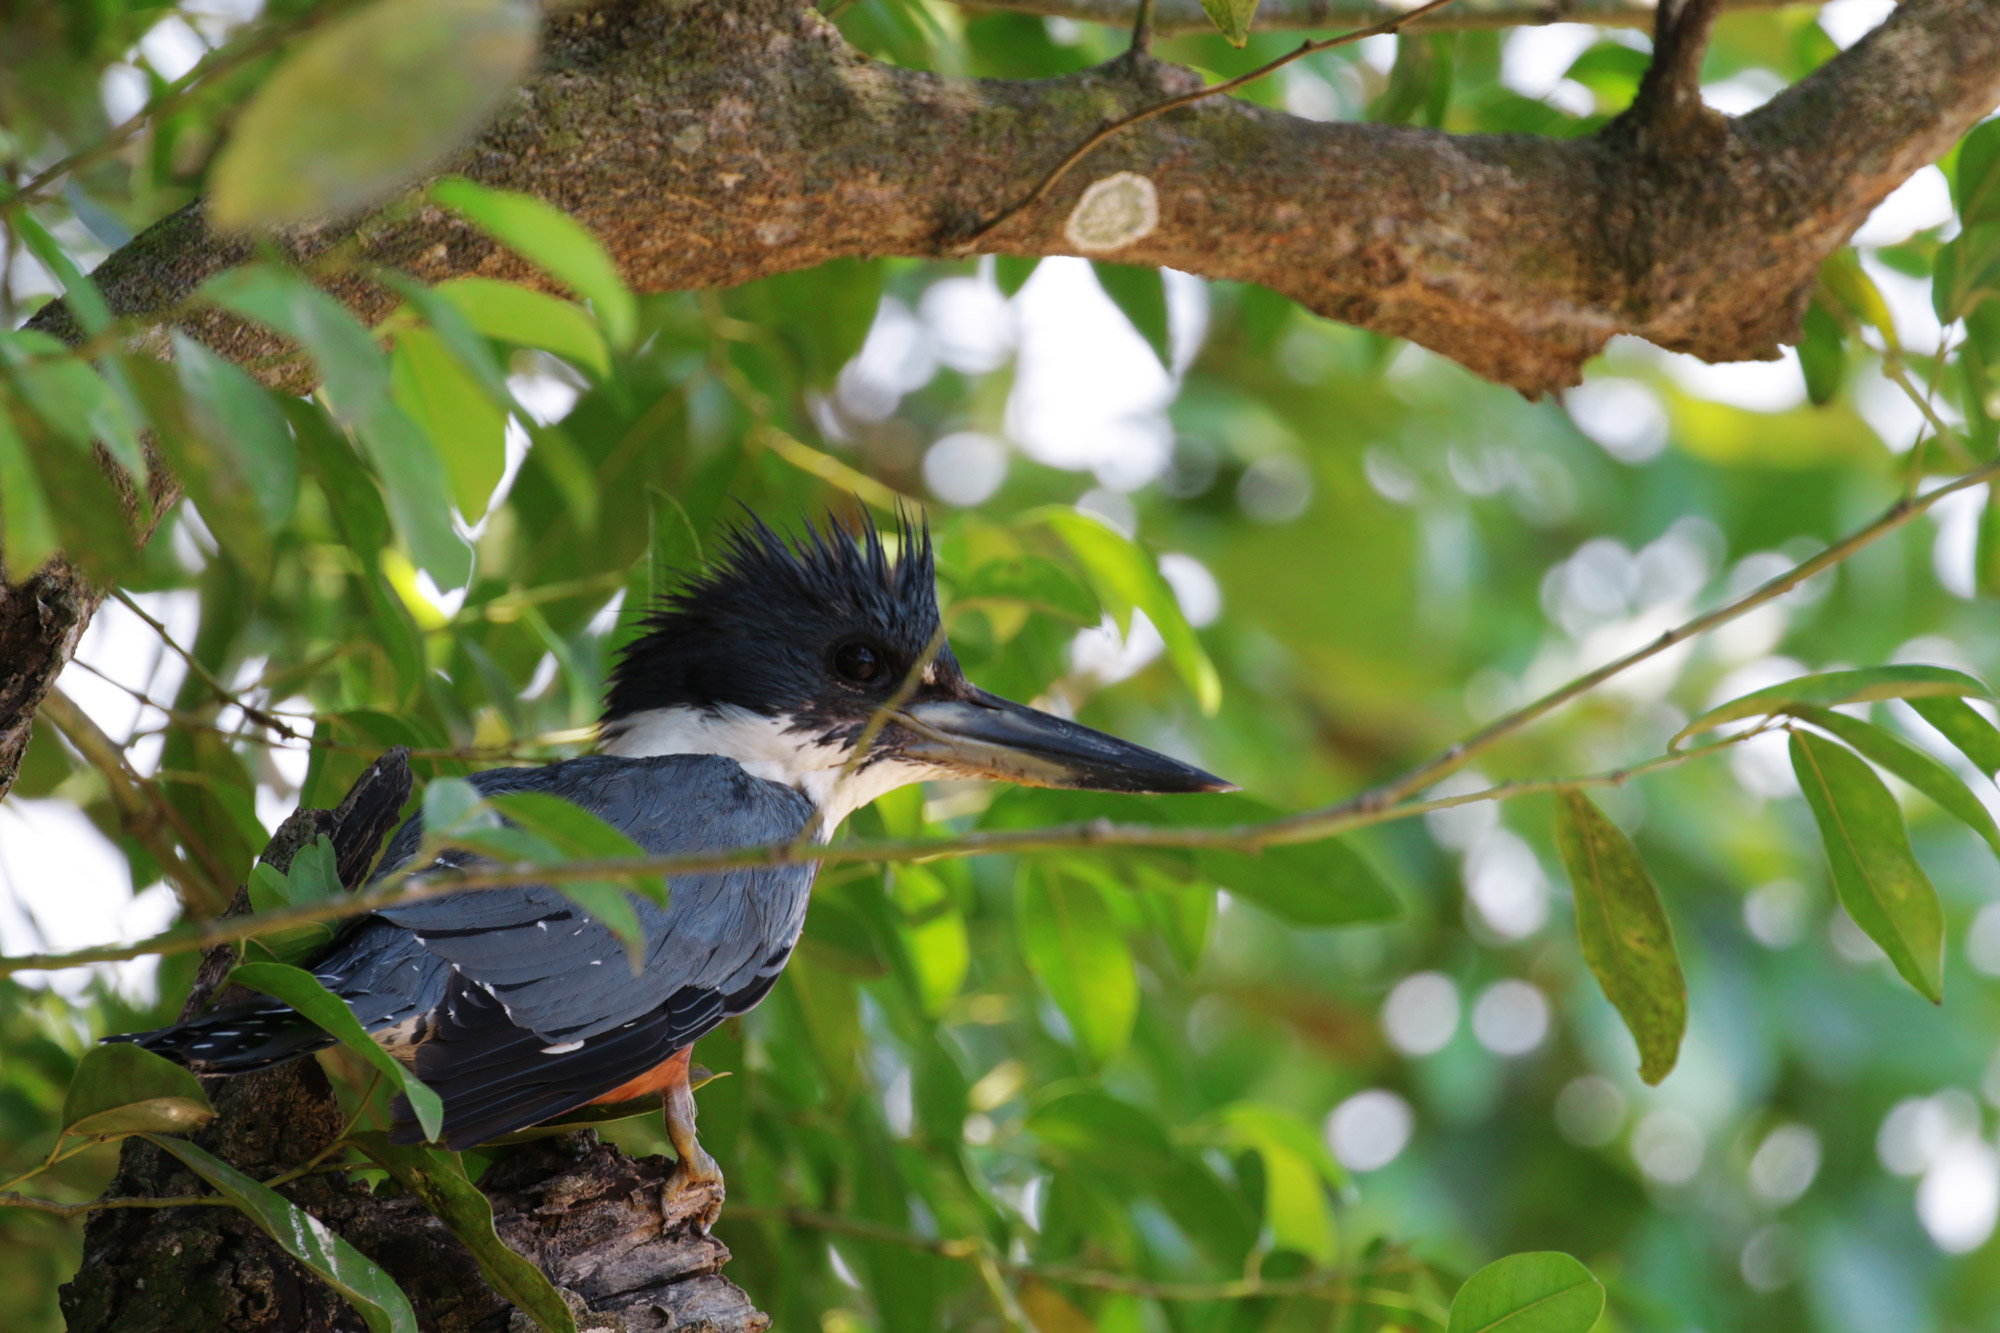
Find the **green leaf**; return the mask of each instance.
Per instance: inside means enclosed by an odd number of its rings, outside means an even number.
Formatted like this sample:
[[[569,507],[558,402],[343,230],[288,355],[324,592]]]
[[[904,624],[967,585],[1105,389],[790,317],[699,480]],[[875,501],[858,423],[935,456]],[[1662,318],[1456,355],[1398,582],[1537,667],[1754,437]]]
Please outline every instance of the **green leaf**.
[[[1259,905],[1294,925],[1309,927],[1344,926],[1395,919],[1402,911],[1394,892],[1365,858],[1343,839],[1325,839],[1318,842],[1270,846],[1254,853],[1204,847],[1194,856],[1201,871],[1236,896]]]
[[[96,582],[113,582],[128,570],[135,553],[131,527],[113,481],[92,452],[58,440],[43,420],[9,402],[9,395],[0,392],[0,416],[7,416],[19,443],[18,459],[36,474],[46,505],[42,512],[54,523],[59,547]],[[31,518],[26,545],[31,551],[37,544]]]
[[[1053,865],[1024,864],[1017,885],[1017,921],[1023,957],[1068,1022],[1080,1052],[1098,1067],[1113,1059],[1127,1043],[1138,1011],[1138,984],[1129,950],[1097,887]]]
[[[2000,827],[1982,802],[1973,794],[1947,764],[1884,728],[1831,710],[1797,706],[1794,715],[1831,734],[1910,785],[1971,828],[2000,856]],[[1951,700],[1964,708],[1963,700]]]
[[[505,470],[505,430],[507,413],[430,328],[414,327],[397,331],[389,374],[396,402],[428,438],[442,462],[459,510],[470,523],[482,516]]]
[[[525,0],[428,0],[421,5],[379,0],[329,22],[302,42],[243,108],[209,176],[209,216],[223,230],[273,226],[337,214],[378,200],[472,136],[503,103],[530,68],[537,50],[537,9]]]
[[[258,514],[267,528],[279,528],[291,514],[297,491],[297,451],[283,415],[266,390],[237,367],[194,340],[176,332],[172,341],[180,380],[189,401],[191,422],[253,498]]]
[[[115,460],[136,478],[145,476],[145,461],[130,409],[108,380],[90,364],[69,354],[19,361],[7,370],[23,400],[54,432],[76,450],[88,453],[96,443],[102,442]]]
[[[1793,732],[1790,746],[1794,771],[1819,826],[1841,902],[1857,925],[1881,946],[1901,975],[1932,1003],[1940,1003],[1944,924],[1937,893],[1914,858],[1894,795],[1864,761],[1834,742],[1803,732]]]
[[[1969,315],[1984,301],[2000,293],[2000,222],[1985,222],[1969,226],[1951,241],[1941,246],[1937,255],[1932,287],[1933,305],[1941,320],[1948,323]]]
[[[296,853],[288,873],[262,862],[254,866],[247,886],[252,911],[260,912],[321,901],[345,892],[339,880],[335,854],[329,839],[324,835]],[[314,956],[335,938],[335,928],[327,922],[314,922],[299,926],[261,933],[250,939],[259,953],[246,953],[246,960],[298,964]]]
[[[1172,371],[1172,353],[1166,296],[1162,271],[1156,268],[1093,261],[1093,267],[1100,286],[1153,350],[1163,366]],[[1254,9],[1254,0],[1248,8]]]
[[[8,221],[32,253],[61,283],[68,308],[85,334],[93,338],[110,326],[112,317],[94,281],[83,273],[59,242],[27,208],[14,210]]]
[[[1247,44],[1257,6],[1257,0],[1202,0],[1202,7],[1220,32],[1233,46],[1240,48]]]
[[[1983,773],[1990,777],[2000,774],[2000,730],[1961,698],[1940,697],[1909,700],[1912,709],[1939,731]]]
[[[1143,610],[1165,641],[1168,658],[1192,690],[1204,714],[1213,715],[1219,707],[1221,696],[1220,676],[1181,611],[1178,602],[1152,557],[1133,541],[1093,516],[1066,506],[1049,506],[1027,512],[1018,520],[1022,525],[1037,523],[1051,528],[1075,555],[1122,632],[1129,629],[1131,610]]]
[[[319,902],[340,896],[347,891],[340,880],[336,853],[328,836],[322,834],[312,843],[298,850],[294,856],[286,876],[290,887],[290,902],[301,905]]]
[[[1597,1324],[1605,1304],[1605,1290],[1585,1266],[1571,1256],[1557,1252],[1533,1252],[1507,1256],[1475,1272],[1460,1289],[1451,1305],[1447,1333],[1586,1333]]]
[[[1809,399],[1814,405],[1824,406],[1837,396],[1845,377],[1847,362],[1843,330],[1839,322],[1818,301],[1810,303],[1803,320],[1804,336],[1798,347]]]
[[[66,1092],[60,1123],[61,1133],[91,1138],[110,1139],[141,1132],[182,1133],[199,1129],[216,1115],[196,1076],[183,1067],[129,1042],[114,1042],[92,1047],[79,1063]]]
[[[611,372],[610,355],[601,332],[588,313],[570,301],[497,279],[466,277],[443,283],[435,289],[437,295],[452,304],[481,336],[546,351],[607,378]]]
[[[471,551],[451,525],[452,490],[445,467],[427,434],[392,401],[383,400],[356,432],[387,493],[388,507],[414,562],[432,575],[441,588],[463,586],[471,568]]]
[[[548,840],[562,856],[572,859],[642,859],[648,854],[623,831],[575,803],[546,793],[517,792],[492,795],[487,801],[509,821]],[[664,906],[667,892],[664,881],[644,886],[634,888]]]
[[[808,386],[830,389],[844,366],[862,349],[880,308],[886,270],[880,261],[840,258],[803,270],[777,274],[723,293],[725,308],[733,315],[772,330],[792,352]]]
[[[61,542],[58,528],[28,446],[15,430],[5,403],[0,401],[0,561],[4,561],[7,579],[21,584],[60,547]]]
[[[255,264],[228,271],[204,284],[195,294],[243,317],[264,324],[298,343],[313,359],[338,420],[350,427],[368,417],[388,387],[388,374],[380,347],[347,309],[294,270],[269,264]]]
[[[894,898],[902,911],[905,946],[925,1013],[938,1016],[958,994],[970,969],[971,951],[966,923],[944,882],[929,868],[912,863],[894,867],[890,885]]]
[[[547,1333],[576,1333],[575,1318],[559,1292],[537,1265],[508,1247],[497,1235],[490,1203],[466,1176],[455,1155],[415,1145],[393,1145],[381,1131],[363,1131],[350,1136],[355,1146],[384,1169],[424,1204],[472,1253],[486,1282],[503,1298],[526,1313]]]
[[[1669,749],[1677,749],[1688,737],[1733,720],[1789,714],[1796,705],[1829,706],[1894,698],[1910,700],[1931,697],[1992,697],[1989,688],[1972,676],[1944,667],[1921,665],[1900,665],[1821,673],[1797,678],[1733,699],[1696,717],[1671,739]]]
[[[1901,346],[1893,315],[1875,282],[1860,265],[1857,252],[1851,247],[1842,247],[1822,263],[1820,272],[1821,294],[1836,305],[1846,308],[1861,324],[1875,329],[1891,351],[1900,352]]]
[[[1275,1248],[1294,1250],[1320,1263],[1332,1262],[1335,1252],[1335,1231],[1326,1196],[1327,1186],[1338,1187],[1346,1178],[1318,1135],[1302,1120],[1290,1112],[1246,1101],[1227,1105],[1216,1117],[1223,1142],[1255,1150],[1263,1161],[1265,1222],[1270,1227]]]
[[[419,1324],[407,1298],[383,1270],[318,1220],[273,1191],[190,1142],[147,1135],[149,1141],[174,1156],[236,1206],[287,1253],[313,1271],[356,1309],[371,1333],[419,1333]]]
[[[1984,121],[1967,133],[1960,143],[1952,181],[1954,200],[1962,226],[2000,220],[2000,124]]]
[[[1019,292],[1033,274],[1040,261],[1038,256],[1001,254],[994,256],[995,264],[994,274],[997,286],[1004,296],[1011,298]]]
[[[471,782],[461,778],[439,777],[428,783],[424,789],[422,805],[423,826],[427,837],[440,837],[456,832],[469,825],[475,813],[481,809],[484,799],[479,791]]]
[[[499,861],[555,864],[578,859],[636,858],[646,854],[623,833],[570,801],[540,793],[506,793],[482,801],[472,785],[459,779],[435,779],[425,790],[425,825],[427,836]],[[626,944],[635,975],[642,965],[646,938],[630,895],[640,894],[665,907],[670,891],[665,875],[636,875],[625,881],[613,879],[566,880],[553,885]],[[510,827],[496,826],[503,816]]]
[[[276,963],[242,963],[229,974],[228,981],[268,995],[292,1007],[375,1068],[406,1095],[427,1139],[436,1139],[442,1124],[441,1098],[371,1038],[345,1002],[324,987],[317,978],[303,969]]]
[[[614,347],[623,350],[631,346],[637,331],[637,302],[599,242],[583,225],[550,204],[529,195],[491,189],[454,176],[434,184],[430,196],[441,205],[453,209],[575,291],[592,304]]]
[[[1003,601],[1019,603],[1052,613],[1081,625],[1099,624],[1102,610],[1096,597],[1057,563],[1033,555],[990,560],[976,567],[956,592],[954,603]]]
[[[1640,1048],[1640,1076],[1649,1084],[1658,1084],[1674,1067],[1687,1022],[1687,990],[1674,942],[1672,928],[1659,893],[1629,838],[1576,789],[1563,789],[1556,796],[1555,843],[1573,885],[1578,931],[1583,955],[1607,998],[1617,1010]]]
[[[2000,597],[2000,492],[1989,490],[1986,504],[1981,508],[1975,545],[1974,576],[1975,589],[1980,596],[1991,598]],[[1994,432],[1989,421],[1986,433],[1990,455],[1994,439]],[[1968,348],[1968,360],[1974,359]]]

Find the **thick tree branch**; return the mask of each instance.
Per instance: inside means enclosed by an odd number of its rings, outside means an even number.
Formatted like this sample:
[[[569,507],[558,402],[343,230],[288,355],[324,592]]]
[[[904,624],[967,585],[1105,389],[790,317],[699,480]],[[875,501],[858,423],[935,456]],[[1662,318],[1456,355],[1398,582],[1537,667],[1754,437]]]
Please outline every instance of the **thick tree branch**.
[[[1889,191],[2000,102],[2000,8],[1983,0],[1909,0],[1881,29],[1757,112],[1686,141],[1636,133],[1633,117],[1588,140],[1452,135],[1416,127],[1315,123],[1220,98],[1136,125],[1096,151],[1037,209],[985,240],[985,247],[1021,254],[1075,253],[1063,226],[1085,187],[1120,170],[1146,178],[1158,199],[1159,226],[1108,255],[1272,287],[1318,313],[1416,341],[1531,395],[1577,382],[1582,363],[1619,332],[1720,361],[1770,356],[1795,330],[1819,264]],[[944,254],[1107,121],[1198,85],[1191,73],[1141,56],[1051,81],[951,80],[868,61],[814,13],[780,2],[675,7],[637,1],[551,20],[547,71],[459,166],[477,179],[549,198],[594,228],[642,291],[721,285],[847,256]],[[299,230],[285,239],[302,259],[349,240],[356,256],[436,279],[469,272],[523,276],[523,266],[438,209]],[[242,242],[210,235],[196,206],[161,222],[104,263],[97,276],[119,311],[164,309],[246,254]],[[210,335],[244,360],[275,350],[254,332],[215,328]],[[387,296],[350,277],[332,285],[367,314],[380,313]]]
[[[1490,29],[1572,22],[1609,26],[1653,27],[1657,6],[1650,0],[1469,0],[1410,25],[1416,31]],[[1368,25],[1393,17],[1405,7],[1381,0],[1261,0],[1255,19],[1256,30],[1334,29]],[[976,7],[1122,26],[1131,25],[1137,7],[1133,0],[976,0]],[[1197,0],[1157,0],[1152,28],[1160,36],[1213,32],[1215,27]],[[1764,9],[1780,7],[1794,0],[1723,0],[1727,9]]]

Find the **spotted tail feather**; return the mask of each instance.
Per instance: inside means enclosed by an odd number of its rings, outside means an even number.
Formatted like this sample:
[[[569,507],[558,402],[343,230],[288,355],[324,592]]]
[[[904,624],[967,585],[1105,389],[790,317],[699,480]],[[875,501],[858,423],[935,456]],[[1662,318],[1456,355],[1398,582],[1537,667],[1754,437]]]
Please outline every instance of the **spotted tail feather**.
[[[202,1074],[237,1074],[272,1067],[334,1044],[334,1038],[286,1006],[227,1010],[154,1031],[106,1037],[106,1041],[130,1042]]]

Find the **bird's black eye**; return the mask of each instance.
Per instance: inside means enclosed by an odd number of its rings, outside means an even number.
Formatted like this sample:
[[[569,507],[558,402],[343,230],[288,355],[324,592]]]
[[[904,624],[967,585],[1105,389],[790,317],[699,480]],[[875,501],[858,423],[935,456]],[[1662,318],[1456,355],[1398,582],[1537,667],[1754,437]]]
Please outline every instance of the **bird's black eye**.
[[[868,683],[878,679],[884,668],[881,654],[873,645],[863,642],[849,642],[839,647],[835,652],[833,661],[835,669],[845,680],[855,683]]]

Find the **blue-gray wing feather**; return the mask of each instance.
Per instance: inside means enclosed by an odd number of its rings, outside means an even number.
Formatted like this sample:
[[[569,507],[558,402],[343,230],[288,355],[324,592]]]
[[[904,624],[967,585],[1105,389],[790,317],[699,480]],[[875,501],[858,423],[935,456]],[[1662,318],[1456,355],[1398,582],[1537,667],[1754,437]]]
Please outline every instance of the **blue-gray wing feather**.
[[[383,911],[377,915],[414,932],[424,947],[494,996],[513,1023],[556,1045],[595,1037],[655,1011],[684,989],[755,1000],[774,982],[800,933],[815,868],[809,864],[675,875],[666,909],[636,895],[630,896],[647,937],[642,968],[635,977],[624,942],[550,886],[467,891]],[[710,756],[670,756],[642,759],[590,756],[543,768],[491,770],[472,779],[482,793],[537,791],[567,799],[620,829],[651,854],[667,855],[789,841],[806,825],[812,807],[797,791],[750,776],[731,760]],[[377,876],[399,867],[414,853],[423,833],[417,816],[393,839]]]

